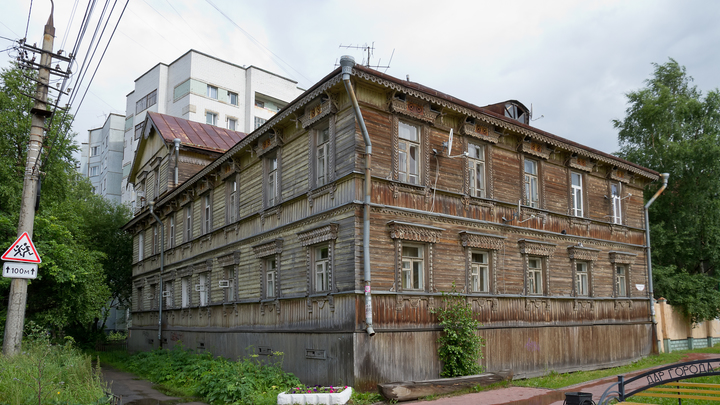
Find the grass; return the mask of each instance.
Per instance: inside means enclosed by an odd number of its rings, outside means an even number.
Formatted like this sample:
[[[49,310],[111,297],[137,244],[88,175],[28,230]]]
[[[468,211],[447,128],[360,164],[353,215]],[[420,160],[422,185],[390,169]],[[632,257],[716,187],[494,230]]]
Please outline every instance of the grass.
[[[516,380],[511,383],[516,386],[539,388],[557,389],[601,378],[625,374],[630,372],[663,365],[680,361],[689,353],[720,353],[720,345],[712,348],[705,348],[688,351],[682,351],[652,355],[627,365],[613,368],[588,371],[582,371],[570,373],[558,373],[552,372],[545,376],[521,380]]]
[[[31,403],[54,404],[103,404],[108,402],[104,392],[106,386],[101,376],[99,368],[93,367],[91,357],[80,352],[70,341],[63,345],[51,345],[46,338],[35,340],[27,339],[23,344],[23,351],[11,357],[0,356],[0,404],[26,404]]]
[[[196,353],[179,347],[169,350],[157,350],[130,355],[120,352],[108,352],[99,354],[101,362],[123,371],[133,373],[156,384],[155,388],[170,395],[186,398],[196,397],[212,404],[275,404],[279,393],[302,384],[295,376],[281,369],[283,354],[277,351],[265,361],[261,361],[256,354],[235,362],[219,357],[214,358],[210,353]]]

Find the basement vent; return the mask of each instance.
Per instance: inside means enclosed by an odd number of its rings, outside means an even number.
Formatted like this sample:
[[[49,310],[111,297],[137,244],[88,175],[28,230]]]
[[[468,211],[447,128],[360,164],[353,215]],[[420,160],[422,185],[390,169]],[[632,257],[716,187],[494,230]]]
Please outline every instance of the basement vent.
[[[262,346],[258,346],[258,354],[261,355],[272,355],[272,349],[269,347]]]
[[[326,353],[324,349],[306,349],[306,358],[310,359],[314,359],[325,360],[326,358]]]

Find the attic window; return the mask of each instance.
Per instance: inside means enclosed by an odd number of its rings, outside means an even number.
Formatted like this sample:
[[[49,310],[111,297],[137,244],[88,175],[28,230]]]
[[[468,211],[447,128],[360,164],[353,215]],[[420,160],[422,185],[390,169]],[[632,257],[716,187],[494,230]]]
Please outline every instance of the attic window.
[[[505,116],[526,124],[528,123],[528,116],[524,110],[520,107],[515,104],[511,103],[505,103]]]

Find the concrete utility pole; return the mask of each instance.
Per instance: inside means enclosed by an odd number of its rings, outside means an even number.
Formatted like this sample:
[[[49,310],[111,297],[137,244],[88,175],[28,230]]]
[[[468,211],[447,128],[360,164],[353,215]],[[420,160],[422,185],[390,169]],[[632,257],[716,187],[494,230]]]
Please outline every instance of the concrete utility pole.
[[[34,99],[34,106],[31,111],[32,115],[32,123],[27,151],[27,156],[18,229],[18,238],[26,231],[32,239],[34,224],[37,184],[39,177],[39,168],[36,164],[43,144],[46,119],[52,114],[47,109],[48,88],[55,30],[53,22],[53,10],[45,24],[37,87]],[[21,347],[27,296],[27,279],[12,278],[9,301],[3,346],[3,352],[7,357],[18,353]]]

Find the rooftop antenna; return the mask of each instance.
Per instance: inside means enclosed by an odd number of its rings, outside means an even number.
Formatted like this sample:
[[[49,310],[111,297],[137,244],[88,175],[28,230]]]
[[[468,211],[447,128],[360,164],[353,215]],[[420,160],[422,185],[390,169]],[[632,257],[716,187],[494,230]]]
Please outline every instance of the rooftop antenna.
[[[370,46],[366,43],[362,45],[344,45],[340,44],[339,47],[349,49],[360,49],[366,54],[363,58],[363,60],[361,64],[368,68],[372,68],[376,70],[385,69],[386,72],[389,67],[390,69],[390,64],[386,65],[380,65],[380,59],[378,59],[378,64],[374,65],[370,65],[371,58],[374,54],[375,47],[374,46],[374,41]],[[390,63],[394,55],[394,48],[390,58]]]
[[[447,141],[442,143],[443,150],[448,158],[450,158],[463,157],[468,155],[467,152],[463,152],[462,154],[458,155],[451,155],[452,150],[453,138],[453,128],[451,128],[449,134],[448,139]]]
[[[539,117],[535,119],[533,119],[533,104],[531,103],[530,120],[531,121],[536,121],[541,119],[544,118],[544,115],[542,115]]]

